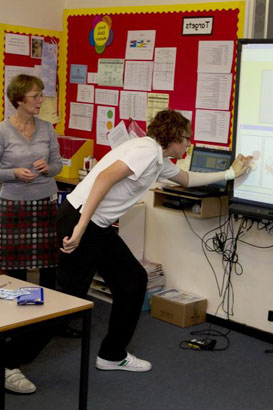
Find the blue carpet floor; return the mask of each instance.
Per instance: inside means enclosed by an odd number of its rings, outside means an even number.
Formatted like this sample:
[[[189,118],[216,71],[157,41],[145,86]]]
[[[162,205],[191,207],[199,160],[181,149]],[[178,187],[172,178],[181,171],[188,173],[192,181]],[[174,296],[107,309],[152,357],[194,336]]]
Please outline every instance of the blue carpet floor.
[[[233,331],[229,332],[230,346],[226,351],[200,352],[180,349],[179,344],[182,340],[193,338],[189,332],[208,328],[207,323],[189,328],[181,328],[153,318],[148,313],[143,311],[137,330],[128,350],[140,357],[152,361],[153,371],[146,373],[108,372],[96,370],[94,364],[100,342],[105,334],[111,305],[95,299],[95,307],[93,313],[89,391],[88,410],[273,410],[273,354],[265,354],[265,350],[273,348],[270,344]],[[80,340],[60,337],[55,337],[35,361],[22,369],[37,386],[37,393],[25,396],[6,393],[6,410],[78,410],[78,403]],[[225,340],[218,340],[217,347],[225,346]],[[214,325],[212,329],[227,331]]]

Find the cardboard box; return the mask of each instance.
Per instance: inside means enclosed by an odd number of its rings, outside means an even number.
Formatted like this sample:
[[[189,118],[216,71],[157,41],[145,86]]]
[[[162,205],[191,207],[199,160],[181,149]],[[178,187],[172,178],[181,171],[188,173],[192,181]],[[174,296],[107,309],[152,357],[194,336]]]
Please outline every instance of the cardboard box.
[[[151,316],[185,328],[196,324],[203,323],[206,319],[207,301],[205,298],[175,289],[169,289],[152,296],[151,303]]]
[[[58,136],[58,140],[60,147],[60,153],[62,157],[63,165],[62,171],[57,175],[64,178],[78,178],[78,170],[83,167],[83,162],[85,157],[89,156],[93,156],[93,151],[94,141],[91,139],[87,139],[78,137],[62,136]]]

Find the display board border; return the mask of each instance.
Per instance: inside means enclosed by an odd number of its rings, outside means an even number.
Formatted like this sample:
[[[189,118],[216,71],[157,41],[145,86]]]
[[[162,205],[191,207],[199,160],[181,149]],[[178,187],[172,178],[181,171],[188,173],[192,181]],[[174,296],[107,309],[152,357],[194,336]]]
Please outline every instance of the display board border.
[[[4,87],[5,65],[5,33],[8,32],[16,34],[29,35],[36,36],[40,36],[59,39],[58,40],[59,51],[58,56],[58,77],[60,80],[61,59],[62,61],[63,51],[62,49],[63,45],[63,31],[58,31],[40,28],[36,28],[6,24],[0,24],[0,79],[1,77],[0,86],[0,92],[2,96],[2,100],[0,116],[0,120],[3,120],[4,116]],[[16,61],[16,65],[20,66],[20,55],[18,55]],[[56,127],[56,131],[59,132],[59,127],[62,127],[60,122]]]

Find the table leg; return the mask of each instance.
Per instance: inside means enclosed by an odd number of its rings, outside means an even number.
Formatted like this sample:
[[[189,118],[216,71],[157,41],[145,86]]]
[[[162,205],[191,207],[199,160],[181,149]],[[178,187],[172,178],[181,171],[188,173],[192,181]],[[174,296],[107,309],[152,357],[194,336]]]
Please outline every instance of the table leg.
[[[4,355],[5,349],[5,338],[0,337],[0,410],[4,410],[5,406],[5,370],[4,359],[5,353]]]
[[[89,369],[90,351],[90,346],[91,324],[91,309],[89,309],[84,311],[83,317],[82,330],[81,356],[80,377],[79,401],[79,410],[87,410],[88,388]]]

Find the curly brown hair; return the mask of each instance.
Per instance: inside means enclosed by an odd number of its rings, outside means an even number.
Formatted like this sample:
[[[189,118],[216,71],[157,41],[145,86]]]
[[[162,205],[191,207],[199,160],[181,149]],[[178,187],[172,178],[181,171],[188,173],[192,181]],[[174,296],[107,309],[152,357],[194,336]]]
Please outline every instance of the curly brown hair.
[[[191,134],[191,125],[190,121],[183,116],[180,112],[173,110],[168,109],[158,112],[152,121],[149,125],[147,129],[147,135],[156,140],[161,146],[164,149],[168,148],[171,143],[176,142],[181,142],[186,133],[189,137]]]
[[[19,105],[18,102],[20,102],[24,100],[25,96],[25,94],[31,90],[32,90],[36,85],[39,90],[43,90],[44,89],[44,85],[42,81],[37,77],[24,74],[20,74],[12,78],[7,88],[7,95],[9,99],[13,106],[17,109]]]

